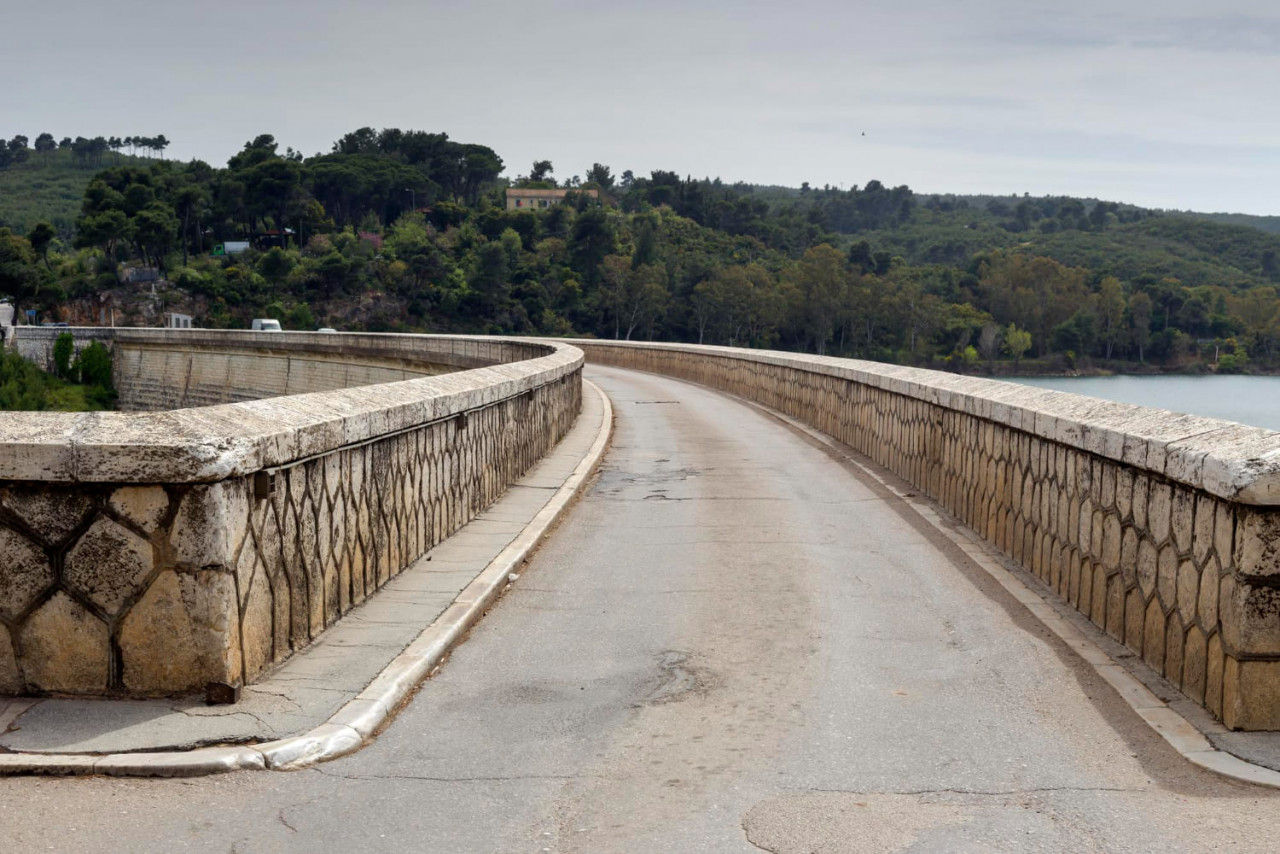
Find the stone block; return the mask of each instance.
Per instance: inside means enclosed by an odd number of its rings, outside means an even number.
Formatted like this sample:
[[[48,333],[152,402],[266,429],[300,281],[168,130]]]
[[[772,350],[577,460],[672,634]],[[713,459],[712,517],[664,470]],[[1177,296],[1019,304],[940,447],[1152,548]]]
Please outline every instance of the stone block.
[[[193,486],[182,499],[172,530],[171,541],[175,558],[182,565],[193,568],[220,566],[231,567],[249,525],[250,503],[248,480],[243,478],[207,485]]]
[[[1144,619],[1146,606],[1140,593],[1137,589],[1128,591],[1125,601],[1124,628],[1123,643],[1136,653],[1141,654],[1143,649],[1144,639]]]
[[[1146,474],[1139,473],[1135,475],[1133,484],[1132,505],[1132,513],[1133,523],[1139,530],[1146,531],[1148,527],[1148,519],[1147,512],[1150,481]]]
[[[104,693],[108,687],[110,654],[108,626],[63,592],[57,592],[27,618],[19,632],[20,665],[27,684],[34,690],[76,694]]]
[[[1118,470],[1116,484],[1116,509],[1121,519],[1126,521],[1130,519],[1133,503],[1134,473],[1131,468],[1125,467]]]
[[[1155,589],[1158,575],[1158,552],[1156,546],[1149,540],[1144,538],[1139,545],[1136,566],[1137,585],[1145,597],[1149,597]]]
[[[1225,725],[1231,729],[1252,731],[1280,729],[1280,661],[1240,661],[1228,656],[1224,664],[1222,698],[1222,719]]]
[[[10,633],[8,628],[0,623],[0,695],[20,693],[23,687],[21,674],[18,668],[15,652]]]
[[[1205,700],[1206,668],[1207,662],[1207,643],[1205,635],[1198,627],[1193,626],[1187,631],[1183,647],[1183,670],[1180,684],[1184,693],[1195,702],[1203,704]]]
[[[1231,505],[1217,501],[1216,506],[1214,530],[1214,549],[1219,560],[1224,567],[1232,563],[1234,555],[1233,544],[1234,540],[1235,514],[1232,509]]]
[[[1241,507],[1239,513],[1239,523],[1236,531],[1234,561],[1238,572],[1243,575],[1256,576],[1280,575],[1280,510],[1267,508]]]
[[[209,681],[234,683],[240,680],[239,631],[233,578],[229,573],[208,571],[179,575],[171,570],[162,571],[122,622],[119,637],[125,688],[134,694],[169,694],[198,691]]]
[[[94,508],[94,501],[89,492],[82,487],[70,486],[31,485],[11,486],[0,489],[0,504],[22,520],[34,535],[43,540],[45,544],[53,546],[62,544],[72,532],[81,527]]]
[[[1153,483],[1150,490],[1150,497],[1148,505],[1148,530],[1157,545],[1161,545],[1169,538],[1171,518],[1172,490],[1168,484],[1158,483]]]
[[[129,486],[117,489],[110,496],[109,507],[122,518],[134,524],[147,533],[155,532],[167,516],[170,504],[169,496],[162,486]]]
[[[25,536],[7,528],[0,527],[0,554],[3,558],[3,569],[0,573],[0,615],[12,621],[22,614],[54,583],[55,577],[53,567],[44,550]]]
[[[1194,621],[1196,617],[1199,594],[1199,587],[1200,573],[1191,561],[1185,560],[1179,564],[1177,579],[1177,608],[1183,620],[1188,623]]]
[[[1124,578],[1127,586],[1135,586],[1137,582],[1138,542],[1137,532],[1131,527],[1125,527],[1121,539],[1121,545],[1119,561],[1119,567]]]
[[[65,558],[64,583],[87,598],[109,615],[114,615],[120,608],[143,590],[155,566],[152,545],[119,523],[107,518],[99,518],[79,539]]]
[[[1178,486],[1174,490],[1171,511],[1171,530],[1175,544],[1181,554],[1191,554],[1194,531],[1194,492]]]
[[[1142,629],[1143,633],[1141,646],[1143,659],[1158,673],[1163,673],[1165,664],[1166,621],[1164,613],[1156,599],[1152,599],[1147,605],[1144,617],[1142,619]]]
[[[1218,607],[1221,578],[1216,555],[1205,569],[1199,585],[1198,610],[1198,616],[1199,622],[1206,632],[1212,632],[1218,628]]]
[[[1224,655],[1220,635],[1216,633],[1208,639],[1207,650],[1204,701],[1205,707],[1216,716],[1222,718],[1222,698]]]
[[[1243,579],[1228,575],[1223,578],[1220,591],[1219,610],[1223,643],[1232,655],[1280,655],[1280,589],[1267,586],[1256,586]]]
[[[1111,607],[1111,593],[1105,568],[1100,565],[1093,565],[1093,579],[1090,610],[1090,617],[1093,623],[1100,629],[1106,631],[1109,611]]]
[[[271,664],[274,653],[274,606],[272,593],[264,573],[259,572],[255,576],[248,591],[241,619],[242,627],[244,674],[246,682],[251,682]]]
[[[1191,551],[1197,565],[1203,566],[1214,548],[1215,538],[1215,511],[1217,502],[1205,495],[1201,495],[1196,498],[1194,527],[1192,537]]]
[[[1163,675],[1176,685],[1181,685],[1184,663],[1184,625],[1178,614],[1174,613],[1167,619],[1165,635],[1165,657]]]
[[[1165,609],[1171,609],[1177,606],[1177,581],[1178,561],[1177,554],[1172,546],[1166,545],[1160,552],[1157,571],[1157,593],[1160,598]]]

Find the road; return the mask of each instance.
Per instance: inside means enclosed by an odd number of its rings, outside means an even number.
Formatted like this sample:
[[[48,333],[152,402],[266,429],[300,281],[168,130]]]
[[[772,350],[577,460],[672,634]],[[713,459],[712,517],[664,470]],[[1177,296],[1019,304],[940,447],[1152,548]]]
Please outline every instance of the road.
[[[253,772],[190,780],[0,779],[0,851],[431,852],[1090,852],[1275,851],[1280,834],[1280,793],[1229,782],[1190,766],[1154,735],[1107,686],[966,558],[877,485],[785,425],[730,398],[667,378],[596,367],[589,374],[613,397],[617,432],[598,479],[531,561],[514,587],[375,743],[355,756],[292,774]]]

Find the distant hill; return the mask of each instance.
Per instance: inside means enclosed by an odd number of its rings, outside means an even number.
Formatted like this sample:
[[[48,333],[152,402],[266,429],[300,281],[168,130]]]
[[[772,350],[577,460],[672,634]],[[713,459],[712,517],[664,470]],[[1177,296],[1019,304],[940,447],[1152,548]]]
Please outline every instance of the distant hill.
[[[1245,226],[1257,229],[1272,234],[1280,234],[1280,216],[1266,216],[1232,213],[1206,213],[1186,211],[1179,213],[1183,215],[1222,224]]]
[[[19,234],[24,234],[38,221],[49,221],[63,234],[70,234],[80,210],[86,187],[93,176],[104,168],[134,163],[147,164],[149,159],[107,152],[100,160],[86,159],[78,160],[69,149],[60,149],[46,155],[33,152],[25,161],[0,170],[0,227],[9,227]]]

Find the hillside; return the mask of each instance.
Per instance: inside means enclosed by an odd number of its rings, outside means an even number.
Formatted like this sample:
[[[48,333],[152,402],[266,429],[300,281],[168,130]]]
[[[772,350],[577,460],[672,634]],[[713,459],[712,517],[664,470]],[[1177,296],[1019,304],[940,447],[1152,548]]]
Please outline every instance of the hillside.
[[[0,295],[45,318],[89,324],[110,315],[121,325],[158,325],[167,311],[191,314],[199,326],[244,328],[252,317],[278,317],[287,327],[601,336],[768,346],[968,371],[1187,370],[1280,370],[1280,237],[1253,227],[1094,199],[927,195],[873,181],[853,189],[758,187],[654,171],[642,177],[598,163],[563,187],[545,160],[513,183],[565,189],[569,196],[544,210],[506,210],[504,164],[494,149],[427,131],[361,128],[337,140],[329,153],[306,158],[264,133],[220,166],[159,160],[132,161],[87,174],[59,150],[44,164],[35,153],[6,172],[8,219],[24,227],[44,204],[63,231],[32,229],[28,239],[0,228]],[[251,245],[241,254],[213,251],[233,241]]]
[[[0,227],[9,227],[17,233],[24,234],[39,221],[51,222],[60,233],[70,235],[79,214],[86,187],[94,175],[106,166],[149,163],[148,159],[110,152],[99,159],[77,158],[69,148],[45,153],[32,153],[25,161],[0,169]]]

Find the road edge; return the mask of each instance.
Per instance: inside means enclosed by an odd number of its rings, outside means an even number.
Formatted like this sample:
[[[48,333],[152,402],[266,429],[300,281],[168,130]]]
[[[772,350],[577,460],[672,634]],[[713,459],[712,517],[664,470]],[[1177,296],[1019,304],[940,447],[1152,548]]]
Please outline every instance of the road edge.
[[[1107,682],[1143,721],[1186,760],[1205,770],[1236,781],[1280,789],[1280,772],[1248,761],[1214,746],[1199,727],[1157,696],[1134,674],[1061,613],[1054,603],[1005,566],[1003,556],[979,535],[938,507],[933,501],[912,491],[902,490],[854,455],[849,448],[833,438],[772,408],[721,390],[707,387],[758,410],[821,443],[895,496],[959,549],[1020,603],[1049,631],[1059,638]],[[953,525],[943,524],[947,518]]]
[[[597,385],[583,378],[584,391],[598,395],[602,405],[600,425],[591,446],[570,475],[519,534],[458,594],[453,603],[381,670],[368,686],[322,723],[304,733],[251,746],[202,747],[184,751],[143,752],[106,754],[56,754],[0,753],[0,776],[25,774],[157,777],[194,777],[240,770],[295,771],[350,754],[370,744],[471,628],[499,598],[521,566],[583,490],[603,458],[613,435],[613,408],[610,399]]]

